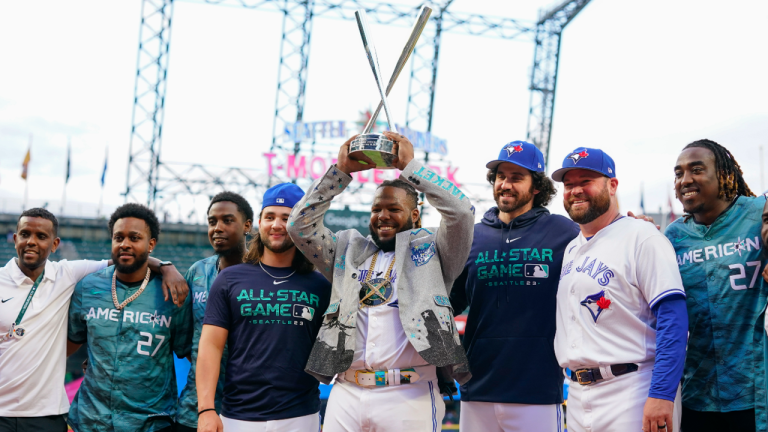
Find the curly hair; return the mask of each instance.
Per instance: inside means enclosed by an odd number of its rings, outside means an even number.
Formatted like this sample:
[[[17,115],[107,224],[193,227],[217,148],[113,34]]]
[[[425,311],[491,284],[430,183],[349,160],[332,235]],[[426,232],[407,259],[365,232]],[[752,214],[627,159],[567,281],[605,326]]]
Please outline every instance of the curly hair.
[[[407,199],[410,201],[411,206],[411,210],[419,207],[419,194],[412,185],[402,180],[398,179],[393,180],[386,180],[381,183],[377,188],[378,189],[385,187],[393,187],[401,189],[405,191]],[[420,214],[418,220],[414,223],[414,227],[421,228],[421,216]]]
[[[713,154],[715,158],[715,168],[718,176],[719,184],[719,191],[718,198],[729,201],[734,199],[738,195],[746,196],[750,197],[755,195],[748,186],[745,181],[740,166],[728,149],[713,141],[708,139],[702,139],[693,142],[685,146],[683,150],[690,148],[704,148],[710,150]]]
[[[244,217],[244,221],[252,220],[253,223],[254,217],[254,213],[252,208],[245,198],[234,192],[224,191],[217,194],[212,198],[206,213],[209,213],[211,208],[215,203],[222,202],[231,202],[235,204],[238,210]]]
[[[152,210],[143,205],[135,203],[127,203],[117,208],[110,217],[108,224],[108,228],[111,236],[113,233],[113,229],[116,222],[120,219],[131,217],[143,220],[149,228],[150,232],[150,238],[158,239],[160,232],[160,224],[156,216]]]
[[[20,221],[22,217],[37,217],[45,219],[51,221],[53,228],[53,237],[57,237],[58,227],[59,226],[57,218],[49,211],[43,208],[30,208],[32,209],[25,210],[19,217],[17,221],[17,229]]]
[[[532,188],[540,192],[534,195],[533,200],[533,207],[546,207],[557,194],[557,190],[553,181],[542,172],[529,171],[532,177]],[[498,166],[488,170],[486,178],[489,183],[494,186],[498,170]]]

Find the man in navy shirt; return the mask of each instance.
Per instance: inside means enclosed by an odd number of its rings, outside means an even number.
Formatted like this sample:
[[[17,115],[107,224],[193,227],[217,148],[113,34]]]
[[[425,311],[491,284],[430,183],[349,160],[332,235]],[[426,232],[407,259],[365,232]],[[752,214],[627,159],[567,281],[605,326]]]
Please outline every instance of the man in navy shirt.
[[[259,221],[259,232],[250,243],[244,263],[223,269],[212,285],[208,299],[197,360],[198,432],[272,431],[291,432],[317,431],[320,426],[318,381],[303,371],[322,321],[322,312],[328,307],[331,285],[297,249],[285,229],[291,209],[304,195],[298,186],[287,183],[272,187],[265,193]],[[221,417],[217,416],[214,403],[221,358],[226,343],[229,350]]]
[[[563,429],[562,397],[563,375],[554,353],[555,320],[557,287],[565,246],[579,234],[578,225],[563,216],[551,215],[545,207],[556,194],[554,184],[545,174],[543,153],[531,143],[513,140],[502,148],[498,158],[488,163],[487,180],[492,184],[497,205],[486,212],[481,222],[475,225],[472,249],[463,272],[455,282],[450,298],[455,315],[470,307],[463,339],[473,378],[461,387],[462,400],[460,425],[462,430],[491,432],[502,431],[558,431]]]

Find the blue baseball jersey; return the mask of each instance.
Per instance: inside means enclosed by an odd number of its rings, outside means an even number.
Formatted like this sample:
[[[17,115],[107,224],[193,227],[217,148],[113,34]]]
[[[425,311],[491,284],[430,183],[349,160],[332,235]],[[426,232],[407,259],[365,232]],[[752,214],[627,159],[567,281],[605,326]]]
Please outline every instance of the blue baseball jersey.
[[[191,316],[193,329],[191,359],[191,366],[188,373],[187,382],[179,398],[179,407],[177,413],[176,422],[195,429],[198,421],[198,403],[195,376],[199,342],[201,334],[210,287],[218,274],[218,256],[214,255],[194,263],[187,272],[185,276],[190,290],[192,312]],[[215,396],[215,407],[217,412],[221,413],[221,402],[223,391],[225,370],[227,359],[227,349],[226,346],[222,356],[220,368],[220,374]]]
[[[762,243],[760,234],[765,196],[755,197],[739,197],[710,227],[696,223],[692,217],[687,220],[680,218],[667,228],[666,233],[674,248],[687,296],[687,307],[689,315],[689,339],[682,391],[682,403],[687,408],[700,411],[728,412],[755,408],[759,424],[766,425],[765,365],[763,317],[768,293],[768,286],[760,275],[767,261],[761,253]]]
[[[172,425],[177,403],[177,391],[173,353],[180,357],[189,356],[191,346],[191,299],[189,295],[182,307],[175,306],[172,301],[164,301],[162,289],[162,277],[154,275],[141,295],[122,310],[115,309],[112,297],[111,287],[114,265],[83,278],[76,286],[69,308],[68,339],[77,344],[87,343],[88,366],[83,382],[71,405],[68,421],[77,432],[97,431],[136,432],[153,432]],[[126,284],[116,281],[117,300],[121,302],[139,290],[141,283]]]

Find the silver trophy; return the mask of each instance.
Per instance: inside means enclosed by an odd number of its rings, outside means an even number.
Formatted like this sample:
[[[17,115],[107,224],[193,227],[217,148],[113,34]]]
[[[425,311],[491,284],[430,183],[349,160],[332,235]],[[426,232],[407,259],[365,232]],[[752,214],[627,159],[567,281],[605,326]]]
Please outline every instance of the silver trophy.
[[[367,22],[365,10],[361,9],[355,12],[356,19],[366,53],[381,97],[381,101],[369,120],[363,132],[353,140],[350,146],[350,154],[361,153],[375,162],[377,168],[388,169],[394,168],[393,162],[396,157],[396,151],[394,147],[394,142],[382,134],[370,133],[382,108],[384,109],[390,131],[397,132],[396,128],[392,119],[387,101],[387,97],[415,47],[417,41],[426,25],[432,10],[424,5],[420,11],[407,42],[397,62],[385,91],[382,85],[381,74],[376,51]]]

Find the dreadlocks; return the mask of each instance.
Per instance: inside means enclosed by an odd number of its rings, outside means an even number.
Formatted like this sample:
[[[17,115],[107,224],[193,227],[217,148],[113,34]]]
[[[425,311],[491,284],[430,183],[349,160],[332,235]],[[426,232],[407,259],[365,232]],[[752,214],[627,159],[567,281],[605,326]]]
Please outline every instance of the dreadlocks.
[[[718,175],[719,183],[719,191],[718,198],[729,201],[734,199],[738,195],[751,197],[756,195],[750,189],[744,180],[742,171],[738,163],[728,149],[713,141],[708,139],[698,140],[686,145],[684,149],[695,147],[708,149],[715,155],[715,168]]]

